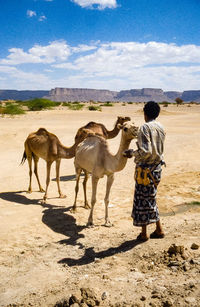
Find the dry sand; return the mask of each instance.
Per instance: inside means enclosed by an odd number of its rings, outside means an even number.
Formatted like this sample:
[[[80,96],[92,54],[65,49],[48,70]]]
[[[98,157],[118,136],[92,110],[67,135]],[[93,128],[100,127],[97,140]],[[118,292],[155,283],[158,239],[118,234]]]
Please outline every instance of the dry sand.
[[[86,109],[79,111],[73,111],[62,109],[28,113],[22,116],[0,118],[0,168],[1,172],[0,185],[0,306],[55,306],[57,301],[57,306],[116,306],[200,306],[200,239],[199,235],[200,213],[200,106],[171,106],[163,108],[159,119],[166,129],[165,158],[168,167],[163,168],[162,180],[159,186],[157,200],[166,237],[160,240],[151,239],[144,243],[138,243],[135,239],[141,229],[132,226],[131,214],[134,185],[134,160],[129,159],[123,171],[115,174],[115,180],[111,190],[109,214],[114,227],[108,228],[103,226],[104,220],[104,200],[106,178],[101,179],[99,183],[94,215],[95,228],[85,228],[89,211],[83,208],[83,193],[81,185],[78,197],[78,211],[75,215],[69,212],[73,204],[75,183],[73,159],[62,160],[60,177],[62,190],[67,195],[67,199],[59,199],[55,178],[55,166],[52,167],[49,197],[45,206],[40,203],[42,196],[39,192],[35,177],[33,177],[33,194],[27,194],[29,176],[27,161],[23,166],[19,166],[23,153],[25,139],[29,133],[43,127],[56,134],[64,145],[72,146],[77,129],[91,120],[104,123],[108,129],[112,129],[118,115],[131,117],[137,126],[143,124],[142,104],[124,106],[120,104],[113,107],[104,107],[102,112],[93,112]],[[40,159],[39,168],[41,182],[45,187],[46,163]],[[120,139],[120,133],[116,138],[109,140],[109,148],[114,154],[117,150]],[[91,195],[91,183],[89,179],[88,184],[88,194],[89,200]],[[155,229],[151,224],[148,228],[149,233]],[[130,146],[135,149],[135,140]]]

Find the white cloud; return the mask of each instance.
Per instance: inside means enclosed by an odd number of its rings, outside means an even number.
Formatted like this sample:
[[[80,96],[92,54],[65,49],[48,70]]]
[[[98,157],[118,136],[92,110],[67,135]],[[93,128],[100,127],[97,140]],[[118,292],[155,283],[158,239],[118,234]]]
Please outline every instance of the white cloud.
[[[41,21],[43,21],[47,19],[45,15],[41,15],[38,20]]]
[[[73,2],[79,5],[84,8],[89,7],[94,7],[96,5],[98,9],[112,8],[116,8],[117,7],[117,3],[116,0],[70,0]]]
[[[45,46],[35,45],[26,52],[22,49],[18,48],[12,48],[9,50],[10,54],[4,59],[0,59],[0,77],[4,77],[6,73],[13,77],[13,81],[16,85],[15,75],[18,80],[22,79],[22,86],[19,81],[18,86],[26,88],[33,87],[31,76],[34,80],[35,89],[42,88],[47,89],[51,87],[80,87],[101,88],[113,90],[148,87],[161,88],[164,90],[178,90],[200,89],[200,46],[192,45],[185,45],[179,46],[175,44],[170,44],[154,42],[145,43],[131,42],[124,43],[114,42],[103,44],[99,42],[88,45],[69,46],[65,41],[55,41]],[[14,65],[24,64],[23,70],[26,63],[34,63],[33,67],[29,64],[29,73],[17,69]],[[38,69],[39,73],[32,73]],[[11,83],[6,87],[9,88]]]
[[[32,17],[37,15],[35,11],[29,10],[27,10],[27,16],[31,18]]]
[[[95,52],[86,56],[81,56],[73,63],[76,70],[77,69],[83,70],[86,72],[92,71],[98,73],[104,73],[112,75],[116,73],[120,73],[125,72],[137,67],[143,67],[148,65],[175,64],[186,62],[187,63],[200,63],[200,46],[190,45],[179,46],[172,44],[168,44],[152,42],[146,43],[147,44],[141,43],[130,42],[128,43],[116,43],[104,44],[99,47]]]
[[[3,73],[4,77],[4,81],[2,85],[5,88],[10,89],[16,89],[20,90],[29,89],[31,90],[36,89],[40,89],[42,90],[49,89],[49,87],[53,87],[53,84],[49,77],[44,74],[41,73],[25,72],[14,67],[6,66],[0,66],[0,73]]]
[[[81,44],[76,47],[72,47],[72,51],[75,53],[77,53],[89,51],[96,49],[97,49],[97,46],[95,45],[87,45]]]
[[[10,53],[6,59],[2,59],[0,60],[0,64],[13,65],[28,63],[52,63],[56,61],[56,60],[60,60],[63,61],[67,59],[70,54],[70,48],[66,43],[65,41],[55,41],[46,46],[36,45],[35,45],[26,52],[22,51],[24,50],[20,48],[13,48],[9,49]]]

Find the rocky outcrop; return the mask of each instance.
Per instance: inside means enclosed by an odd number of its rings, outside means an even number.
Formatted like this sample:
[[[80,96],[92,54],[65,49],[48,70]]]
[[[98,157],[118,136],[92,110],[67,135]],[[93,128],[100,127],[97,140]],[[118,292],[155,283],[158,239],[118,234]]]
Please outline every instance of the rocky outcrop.
[[[91,101],[89,100],[98,101],[102,101],[102,102],[115,100],[114,98],[117,94],[118,93],[114,91],[104,90],[88,89],[78,88],[55,88],[50,91],[49,97],[51,100],[58,101],[73,101]]]
[[[5,100],[9,99],[18,100],[27,100],[35,98],[39,98],[43,97],[47,95],[49,95],[49,91],[41,90],[24,90],[20,91],[16,90],[0,90],[0,100]]]
[[[89,101],[96,101],[103,102],[107,101],[126,102],[145,102],[151,100],[162,102],[166,101],[170,102],[174,102],[177,97],[181,98],[185,102],[195,101],[196,102],[200,102],[200,90],[193,90],[181,92],[177,91],[165,91],[165,92],[161,89],[152,88],[134,89],[118,91],[102,90],[97,89],[77,88],[56,88],[49,91],[44,91],[40,90],[36,91],[26,90],[22,91],[12,90],[0,90],[0,100],[5,100],[9,99],[18,100],[27,100],[35,98],[46,98],[50,99],[54,101],[65,101],[69,102],[80,101],[84,102]]]
[[[179,97],[180,99],[182,96],[182,92],[174,91],[168,91],[164,92],[164,93],[167,98],[167,101],[175,101],[175,99]]]
[[[186,101],[191,101],[200,102],[200,90],[190,90],[188,91],[184,91],[181,98],[182,100],[188,102]]]
[[[56,101],[89,101],[91,100],[104,102],[107,101],[119,101],[126,102],[130,101],[137,102],[143,102],[147,101],[152,100],[160,102],[165,101],[169,101],[169,97],[166,96],[162,89],[145,88],[141,89],[135,89],[120,91],[119,92],[115,91],[103,90],[87,89],[55,88],[50,91],[49,99]]]
[[[162,89],[146,88],[142,88],[144,89],[133,89],[125,91],[120,91],[116,97],[117,100],[122,101],[145,102],[151,100],[157,101],[160,102],[168,100],[168,98],[165,94]]]

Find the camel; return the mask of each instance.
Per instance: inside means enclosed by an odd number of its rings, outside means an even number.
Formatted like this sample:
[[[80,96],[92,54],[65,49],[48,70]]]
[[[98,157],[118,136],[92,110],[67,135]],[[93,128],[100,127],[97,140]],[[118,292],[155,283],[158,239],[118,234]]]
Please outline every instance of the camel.
[[[60,169],[60,163],[62,158],[67,159],[73,158],[75,155],[75,151],[78,144],[85,138],[87,134],[87,130],[83,129],[73,146],[69,147],[62,145],[57,136],[49,132],[44,128],[39,128],[39,130],[28,135],[28,136],[24,144],[25,150],[22,159],[21,164],[24,164],[25,160],[28,159],[29,169],[29,179],[30,177],[28,192],[31,193],[32,191],[32,158],[34,161],[34,171],[39,187],[39,192],[45,192],[42,203],[45,203],[47,198],[47,192],[50,180],[50,172],[51,166],[54,161],[56,162],[56,178],[59,196],[61,198],[67,197],[61,192],[60,185],[59,173]],[[45,160],[47,164],[46,187],[45,191],[41,186],[38,174],[38,163],[40,157]]]
[[[86,129],[86,130],[92,132],[90,133],[95,134],[104,137],[105,139],[109,139],[113,138],[117,136],[120,130],[119,126],[117,125],[123,125],[123,123],[124,123],[131,120],[130,117],[126,117],[118,116],[113,129],[109,131],[103,124],[94,122],[92,121],[88,123],[84,126],[78,129],[78,130],[75,137],[75,142],[79,139],[81,134],[82,134],[82,131]],[[87,182],[88,178],[88,173],[83,170],[84,174],[83,186],[84,196],[84,208],[85,208],[89,209],[90,207],[87,200],[86,189]],[[71,210],[72,213],[74,213],[76,209],[73,209],[77,207],[74,205],[72,209]],[[77,191],[76,194],[78,193]]]
[[[110,152],[108,147],[108,143],[106,139],[100,136],[92,134],[92,133],[87,136],[86,139],[77,146],[75,158],[74,162],[75,166],[76,174],[75,200],[74,203],[73,210],[76,211],[76,202],[78,190],[79,181],[81,172],[82,169],[86,174],[91,173],[92,179],[92,188],[91,207],[89,216],[87,226],[93,226],[93,214],[94,206],[96,202],[96,198],[97,186],[99,179],[106,175],[107,177],[107,181],[106,192],[104,200],[105,204],[105,226],[111,226],[108,216],[108,210],[109,198],[110,190],[114,180],[114,173],[122,170],[125,166],[128,158],[123,155],[123,152],[129,148],[130,143],[133,139],[137,137],[138,128],[134,126],[134,124],[130,122],[127,122],[122,125],[117,126],[122,129],[120,145],[118,150],[116,154],[114,155]]]
[[[103,124],[94,122],[90,122],[84,126],[78,129],[78,130],[75,137],[75,142],[77,137],[78,138],[81,133],[81,132],[83,129],[87,129],[92,131],[96,133],[94,134],[100,135],[107,139],[109,139],[113,138],[117,136],[120,130],[120,128],[118,128],[118,124],[122,125],[123,123],[131,120],[130,117],[124,117],[118,116],[114,126],[113,130],[109,131]]]

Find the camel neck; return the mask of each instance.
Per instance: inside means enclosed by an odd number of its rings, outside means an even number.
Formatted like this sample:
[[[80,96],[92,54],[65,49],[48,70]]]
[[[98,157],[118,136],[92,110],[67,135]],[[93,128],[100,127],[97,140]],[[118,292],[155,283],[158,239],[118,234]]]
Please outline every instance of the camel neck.
[[[108,138],[109,139],[116,137],[118,134],[120,129],[117,127],[117,123],[116,123],[113,129],[114,130],[108,131],[107,130]]]
[[[60,158],[69,159],[74,157],[75,156],[75,152],[77,147],[77,145],[75,142],[71,147],[67,147],[61,144],[60,143],[59,150],[59,154]]]
[[[121,136],[121,139],[119,148],[117,154],[115,155],[116,161],[116,171],[121,171],[125,166],[127,162],[127,158],[123,156],[123,154],[124,150],[128,149],[131,142],[130,138],[129,140],[123,138],[123,136]]]

